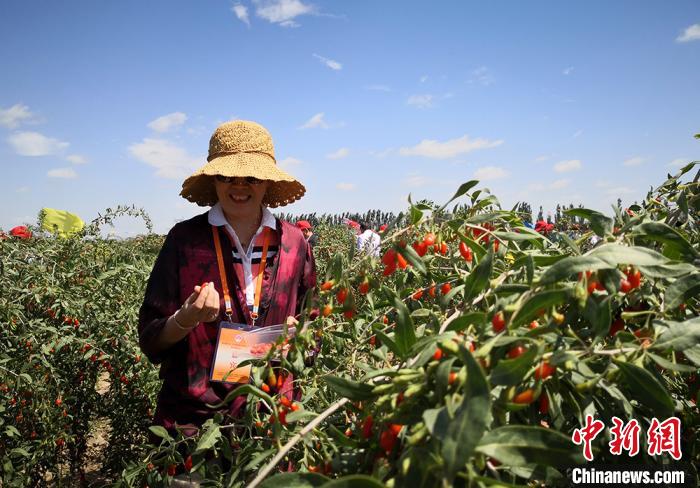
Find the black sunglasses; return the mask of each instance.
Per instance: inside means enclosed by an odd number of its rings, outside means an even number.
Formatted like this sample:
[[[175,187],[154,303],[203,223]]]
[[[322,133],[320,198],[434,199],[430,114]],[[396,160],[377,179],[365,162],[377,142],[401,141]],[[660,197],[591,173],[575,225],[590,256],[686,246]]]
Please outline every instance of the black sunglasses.
[[[233,183],[234,181],[242,179],[248,184],[255,185],[262,183],[264,180],[253,177],[229,177],[220,175],[216,175],[216,180],[223,183]]]

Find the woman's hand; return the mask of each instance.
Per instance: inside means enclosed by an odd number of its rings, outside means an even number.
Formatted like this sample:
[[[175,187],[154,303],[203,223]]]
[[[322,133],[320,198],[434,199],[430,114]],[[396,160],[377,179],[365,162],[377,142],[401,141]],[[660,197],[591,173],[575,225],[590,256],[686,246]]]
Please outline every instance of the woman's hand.
[[[179,310],[175,314],[176,322],[184,328],[192,328],[201,322],[213,322],[218,318],[219,314],[220,297],[213,284],[214,283],[205,283],[201,286],[195,286],[194,291],[188,298]]]

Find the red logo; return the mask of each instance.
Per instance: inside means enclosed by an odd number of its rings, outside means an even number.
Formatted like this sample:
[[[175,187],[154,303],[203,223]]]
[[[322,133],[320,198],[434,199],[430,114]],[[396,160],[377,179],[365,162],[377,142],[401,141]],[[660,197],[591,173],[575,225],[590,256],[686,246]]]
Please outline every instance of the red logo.
[[[667,451],[675,460],[680,460],[682,456],[680,448],[680,430],[681,420],[676,417],[672,417],[660,423],[656,418],[653,418],[650,426],[647,431],[648,455],[659,455]]]
[[[647,453],[651,456],[660,455],[665,452],[670,454],[674,460],[680,460],[682,456],[680,445],[681,435],[680,431],[681,423],[680,418],[672,417],[662,422],[657,419],[653,418],[647,431]],[[640,449],[639,436],[641,429],[639,422],[634,419],[625,424],[620,418],[612,416],[613,426],[610,430],[612,440],[608,443],[610,452],[614,455],[620,455],[624,449],[631,457],[638,454]],[[587,461],[593,461],[592,442],[605,427],[604,423],[599,420],[594,420],[592,415],[586,415],[586,422],[582,428],[573,430],[572,441],[578,445],[583,445],[583,455]]]
[[[603,422],[599,420],[594,421],[592,415],[586,415],[586,424],[583,428],[574,430],[572,437],[573,442],[578,445],[584,444],[583,454],[587,461],[593,461],[593,457],[591,443],[604,428],[605,426]]]
[[[638,454],[639,450],[639,433],[641,429],[637,420],[633,419],[629,423],[625,424],[622,420],[613,415],[612,420],[615,425],[611,429],[612,440],[609,443],[610,453],[614,455],[620,455],[623,449],[627,451],[631,457]]]

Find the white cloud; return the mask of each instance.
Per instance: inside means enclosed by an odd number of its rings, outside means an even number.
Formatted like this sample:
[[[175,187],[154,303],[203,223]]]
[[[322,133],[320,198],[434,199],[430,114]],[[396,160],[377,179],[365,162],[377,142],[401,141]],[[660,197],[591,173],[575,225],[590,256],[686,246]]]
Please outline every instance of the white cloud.
[[[433,106],[432,103],[434,96],[430,94],[424,94],[420,95],[410,95],[408,99],[406,104],[414,106],[418,108],[428,108]]]
[[[636,193],[631,188],[622,186],[621,187],[617,187],[609,188],[606,192],[607,196],[612,197],[629,194]]]
[[[300,129],[319,128],[328,129],[328,125],[323,119],[325,113],[317,113],[301,126],[299,127]]]
[[[584,131],[582,129],[578,129],[572,136],[572,138],[576,139],[582,135]]]
[[[509,176],[511,174],[503,168],[494,166],[486,166],[477,169],[473,174],[473,178],[482,181],[501,179]]]
[[[489,86],[494,82],[494,78],[490,71],[487,67],[483,66],[472,71],[472,77],[469,81],[469,83],[478,83],[484,86]]]
[[[372,150],[368,152],[370,155],[376,158],[383,159],[394,151],[394,148],[387,148],[387,149],[380,151],[376,151]]]
[[[186,114],[179,112],[175,112],[160,117],[152,121],[147,126],[158,133],[164,133],[183,125],[187,119]]]
[[[404,186],[413,187],[422,187],[428,185],[430,181],[429,178],[418,174],[411,174],[406,177],[402,182]]]
[[[536,163],[537,162],[543,162],[549,160],[551,156],[546,155],[542,155],[535,158]]]
[[[561,173],[566,172],[575,171],[580,169],[582,165],[580,160],[564,160],[566,161],[561,161],[557,163],[553,166],[554,171]]]
[[[23,187],[18,187],[16,190],[17,193],[25,193],[29,191],[31,189],[27,186],[21,186]]]
[[[371,85],[365,86],[365,90],[375,91],[391,92],[391,88],[388,85],[374,84],[376,85]]]
[[[343,147],[332,153],[326,155],[327,158],[335,160],[344,158],[348,156],[349,154],[349,149],[344,147]]]
[[[181,179],[190,175],[201,163],[200,158],[196,158],[189,155],[186,150],[167,140],[145,138],[142,142],[133,144],[128,148],[130,153],[137,159],[157,169],[156,176],[169,179]]]
[[[422,75],[420,79],[420,83],[425,83],[428,79],[429,78],[428,75]]]
[[[529,185],[528,188],[531,192],[538,192],[550,190],[560,190],[565,188],[569,186],[572,181],[569,179],[559,179],[546,184],[542,183],[534,183]]]
[[[643,163],[645,160],[644,158],[636,156],[636,157],[627,158],[627,159],[623,161],[623,165],[626,166],[637,166]]]
[[[355,184],[342,182],[337,184],[336,183],[336,188],[342,191],[353,191],[355,188]]]
[[[73,179],[77,178],[77,174],[74,169],[69,167],[70,168],[58,168],[47,171],[47,176],[52,178]]]
[[[241,4],[234,4],[231,9],[235,14],[237,18],[246,24],[250,26],[248,11],[247,7]]]
[[[688,42],[696,40],[700,40],[700,24],[693,24],[685,29],[684,33],[676,38],[676,42]]]
[[[596,187],[599,188],[606,188],[610,186],[611,184],[612,183],[608,180],[598,180],[595,184]]]
[[[467,134],[461,137],[443,142],[432,140],[423,140],[415,146],[411,147],[404,147],[399,150],[400,154],[404,156],[421,156],[436,159],[447,159],[479,149],[492,148],[502,144],[503,140],[490,141],[485,139],[479,138],[471,140]]]
[[[568,75],[572,73],[574,71],[574,67],[572,66],[566,68],[561,72],[565,75]]]
[[[295,166],[297,166],[302,163],[302,161],[296,158],[292,157],[288,157],[280,161],[278,161],[278,165],[283,169],[288,168]]]
[[[7,109],[0,108],[0,125],[12,129],[17,128],[21,123],[30,122],[35,118],[35,115],[30,111],[28,107],[22,104],[16,104]]]
[[[316,10],[314,6],[305,4],[299,0],[252,0],[256,7],[256,15],[261,18],[284,27],[298,27],[299,25],[294,19],[299,16],[312,13]]]
[[[571,181],[570,179],[559,179],[549,183],[548,188],[553,190],[562,189],[568,187]]]
[[[342,65],[340,62],[327,58],[324,57],[314,53],[313,56],[320,60],[321,62],[331,69],[338,71],[336,70],[342,70]]]
[[[679,158],[672,160],[667,166],[671,167],[680,168],[684,166],[690,162],[691,161],[687,158]]]
[[[23,156],[42,156],[56,154],[61,152],[69,146],[69,143],[52,138],[47,137],[42,134],[35,132],[17,132],[8,137],[8,141],[13,147],[16,153]]]
[[[87,160],[84,156],[76,154],[70,154],[72,155],[68,155],[65,159],[74,164],[86,164]]]

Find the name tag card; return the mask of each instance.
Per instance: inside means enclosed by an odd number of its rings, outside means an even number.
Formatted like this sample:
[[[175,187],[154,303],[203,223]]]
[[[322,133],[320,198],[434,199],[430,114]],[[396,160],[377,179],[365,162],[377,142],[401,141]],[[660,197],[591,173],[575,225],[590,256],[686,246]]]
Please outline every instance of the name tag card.
[[[280,335],[284,334],[285,325],[276,325],[264,327],[252,327],[246,324],[239,324],[221,321],[211,370],[210,381],[215,381],[233,384],[238,383],[246,384],[250,382],[251,364],[239,367],[240,362],[252,359],[257,359],[265,357]],[[287,327],[288,336],[293,337],[296,331],[295,327]],[[286,345],[284,351],[286,355]]]

